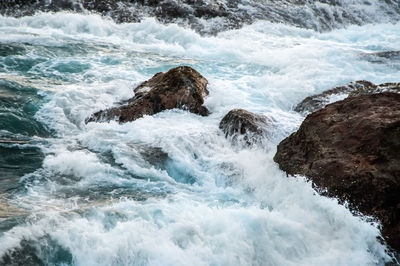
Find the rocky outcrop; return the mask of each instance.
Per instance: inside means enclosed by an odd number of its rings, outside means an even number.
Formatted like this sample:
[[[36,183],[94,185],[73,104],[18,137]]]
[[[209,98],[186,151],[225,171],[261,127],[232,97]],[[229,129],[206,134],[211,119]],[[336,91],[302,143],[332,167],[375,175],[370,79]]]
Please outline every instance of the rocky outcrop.
[[[349,97],[352,97],[365,94],[373,94],[385,92],[389,92],[400,93],[400,83],[382,83],[384,84],[376,85],[373,84],[369,86],[363,86],[365,87],[354,90],[349,93]]]
[[[157,73],[150,79],[144,82],[134,89],[135,96],[129,100],[124,105],[105,110],[102,110],[91,115],[85,122],[103,122],[112,120],[116,120],[122,123],[133,121],[146,115],[152,115],[160,112],[166,110],[177,108],[190,111],[190,112],[204,116],[208,116],[209,112],[207,108],[203,106],[205,96],[208,95],[207,85],[208,81],[202,75],[192,68],[185,66],[181,66],[172,69],[165,73]]]
[[[268,118],[264,116],[255,114],[242,109],[234,109],[229,112],[224,116],[219,125],[219,128],[224,132],[225,136],[231,138],[235,142],[239,140],[239,139],[243,139],[245,143],[249,145],[261,142],[267,138],[268,134],[267,129],[271,124]]]
[[[393,64],[395,62],[400,62],[400,51],[383,51],[385,52],[365,53],[360,54],[360,58],[368,61],[374,63],[378,63],[382,64],[389,63]]]
[[[324,108],[308,115],[298,130],[279,144],[274,159],[282,170],[291,175],[299,174],[308,177],[318,188],[327,189],[327,195],[338,197],[342,201],[348,200],[352,208],[358,210],[367,215],[371,215],[379,219],[383,225],[382,234],[393,248],[400,250],[400,94],[388,92],[374,94],[363,94],[348,98],[328,105]]]
[[[361,80],[359,81],[352,82],[344,86],[335,87],[320,94],[310,96],[306,98],[296,106],[294,110],[301,113],[309,113],[313,112],[322,108],[328,104],[333,102],[340,98],[344,98],[348,96],[354,96],[358,95],[365,94],[379,93],[387,91],[392,92],[400,92],[400,83],[386,83],[378,85],[368,81]]]
[[[283,23],[319,31],[324,31],[342,27],[352,24],[362,24],[376,22],[391,22],[396,23],[400,17],[400,8],[397,1],[393,0],[376,2],[375,12],[372,17],[370,3],[361,0],[353,1],[321,0],[283,0],[266,2],[251,0],[229,0],[221,1],[199,0],[87,0],[1,0],[0,5],[0,14],[18,16],[31,15],[39,11],[58,11],[65,10],[77,12],[83,12],[92,11],[110,17],[119,23],[124,22],[137,22],[146,17],[155,17],[160,21],[166,23],[172,22],[190,26],[200,33],[213,34],[225,30],[240,27],[258,20],[266,20],[277,23]],[[210,19],[210,23],[206,22]]]

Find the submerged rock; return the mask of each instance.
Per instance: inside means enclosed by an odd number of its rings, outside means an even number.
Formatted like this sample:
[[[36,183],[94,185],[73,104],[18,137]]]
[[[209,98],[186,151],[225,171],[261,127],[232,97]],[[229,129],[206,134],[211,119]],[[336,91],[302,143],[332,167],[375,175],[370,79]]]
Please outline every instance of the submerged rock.
[[[158,169],[162,169],[164,170],[167,163],[169,159],[168,153],[164,152],[162,148],[158,147],[155,147],[147,145],[141,145],[137,144],[136,146],[135,144],[135,148],[143,159],[152,166]]]
[[[242,109],[234,109],[224,116],[219,125],[219,128],[224,132],[225,136],[233,139],[233,141],[237,141],[240,136],[245,142],[249,145],[256,143],[261,142],[266,138],[268,134],[267,129],[270,124],[270,122],[267,117],[260,115],[255,114]]]
[[[307,116],[298,131],[282,141],[278,146],[274,159],[282,170],[291,175],[300,174],[310,178],[317,187],[327,190],[328,195],[337,197],[342,201],[348,200],[351,207],[358,210],[367,215],[371,215],[379,219],[383,225],[382,234],[393,248],[400,250],[400,94],[388,92],[376,94],[364,94],[350,97],[332,104]]]
[[[190,111],[190,112],[204,116],[208,116],[209,112],[207,108],[203,106],[205,96],[208,95],[207,85],[208,81],[202,75],[192,68],[185,66],[181,66],[172,69],[165,73],[157,73],[150,79],[144,82],[134,89],[135,96],[129,100],[126,104],[106,110],[102,110],[93,114],[85,120],[86,123],[91,122],[100,122],[116,120],[122,123],[133,121],[146,115],[152,115],[160,112],[166,110],[177,108]]]
[[[378,93],[386,91],[395,92],[400,92],[400,83],[386,83],[378,85],[368,81],[362,80],[358,81],[352,82],[344,86],[336,87],[326,91],[320,94],[310,96],[306,98],[296,106],[294,110],[301,113],[309,113],[313,112],[322,108],[328,104],[333,102],[341,98],[344,98],[348,96],[354,96],[362,94],[367,94]]]

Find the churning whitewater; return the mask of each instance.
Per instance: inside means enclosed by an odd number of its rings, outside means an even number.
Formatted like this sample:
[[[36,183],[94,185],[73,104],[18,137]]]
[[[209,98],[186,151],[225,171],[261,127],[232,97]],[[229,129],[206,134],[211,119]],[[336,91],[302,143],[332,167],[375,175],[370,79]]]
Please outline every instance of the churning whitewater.
[[[259,20],[241,28],[221,32],[214,36],[204,36],[179,24],[163,25],[153,18],[145,18],[141,22],[117,24],[100,15],[59,12],[43,13],[17,18],[0,16],[0,97],[4,107],[0,112],[0,140],[1,164],[0,171],[0,263],[7,265],[295,265],[381,265],[392,260],[380,238],[379,225],[369,217],[355,216],[335,199],[319,196],[305,178],[288,176],[277,167],[272,158],[280,141],[298,128],[305,117],[293,111],[293,107],[307,96],[356,80],[364,79],[377,83],[400,81],[400,61],[375,62],[364,55],[369,53],[400,50],[400,24],[369,24],[322,32]],[[209,96],[204,100],[211,116],[203,117],[181,110],[169,110],[125,124],[115,122],[85,124],[85,118],[96,111],[107,108],[132,97],[132,89],[155,74],[180,65],[192,66],[209,80]],[[234,107],[270,116],[273,123],[270,142],[261,147],[242,147],[231,143],[217,127],[221,118]]]

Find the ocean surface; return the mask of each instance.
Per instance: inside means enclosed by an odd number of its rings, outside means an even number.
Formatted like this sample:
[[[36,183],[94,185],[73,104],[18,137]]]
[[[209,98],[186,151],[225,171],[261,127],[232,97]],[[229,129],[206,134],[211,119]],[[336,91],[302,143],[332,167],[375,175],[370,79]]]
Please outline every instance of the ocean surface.
[[[323,31],[260,19],[235,29],[226,29],[214,34],[202,34],[183,23],[162,23],[154,17],[145,17],[138,22],[116,24],[111,18],[88,12],[38,12],[22,17],[0,16],[0,265],[328,265],[383,265],[394,260],[380,238],[379,225],[369,217],[355,216],[335,199],[320,196],[305,178],[288,176],[273,162],[277,144],[298,128],[305,117],[293,111],[295,105],[308,96],[352,81],[364,79],[375,83],[400,82],[400,62],[396,59],[370,60],[369,53],[400,50],[400,22],[394,18],[343,26]],[[209,95],[204,102],[212,115],[203,117],[181,110],[166,111],[128,123],[84,123],[85,118],[96,111],[113,106],[133,96],[133,88],[157,73],[181,65],[191,66],[209,80]],[[235,107],[268,116],[273,122],[269,142],[262,146],[250,147],[232,144],[217,127],[226,113]],[[219,20],[209,20],[207,25],[217,25]],[[356,6],[359,1],[350,1]]]

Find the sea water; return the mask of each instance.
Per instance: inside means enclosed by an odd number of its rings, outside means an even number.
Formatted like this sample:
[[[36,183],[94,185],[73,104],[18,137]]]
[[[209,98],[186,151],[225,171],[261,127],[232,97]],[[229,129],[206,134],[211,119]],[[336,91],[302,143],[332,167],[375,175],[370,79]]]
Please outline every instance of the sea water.
[[[117,24],[99,15],[61,12],[39,14],[22,18],[0,17],[0,152],[2,156],[0,170],[0,254],[2,263],[20,265],[362,265],[378,265],[392,260],[380,238],[379,224],[369,217],[355,216],[335,199],[320,196],[303,176],[288,176],[273,162],[276,146],[281,140],[297,129],[305,117],[293,111],[294,106],[307,96],[353,81],[363,79],[376,83],[400,81],[400,64],[396,61],[377,63],[366,60],[362,54],[400,49],[400,24],[370,24],[345,28],[322,33],[286,25],[260,21],[236,30],[228,30],[213,36],[203,36],[188,28],[174,24],[163,25],[153,18],[147,18],[138,23]],[[205,105],[211,112],[211,116],[203,117],[181,110],[169,110],[124,124],[113,122],[84,124],[85,118],[96,111],[113,106],[132,97],[134,87],[155,75],[181,65],[192,66],[208,79],[209,96],[205,100]],[[219,121],[232,108],[241,108],[268,116],[272,122],[269,142],[260,148],[233,145],[218,128]]]

